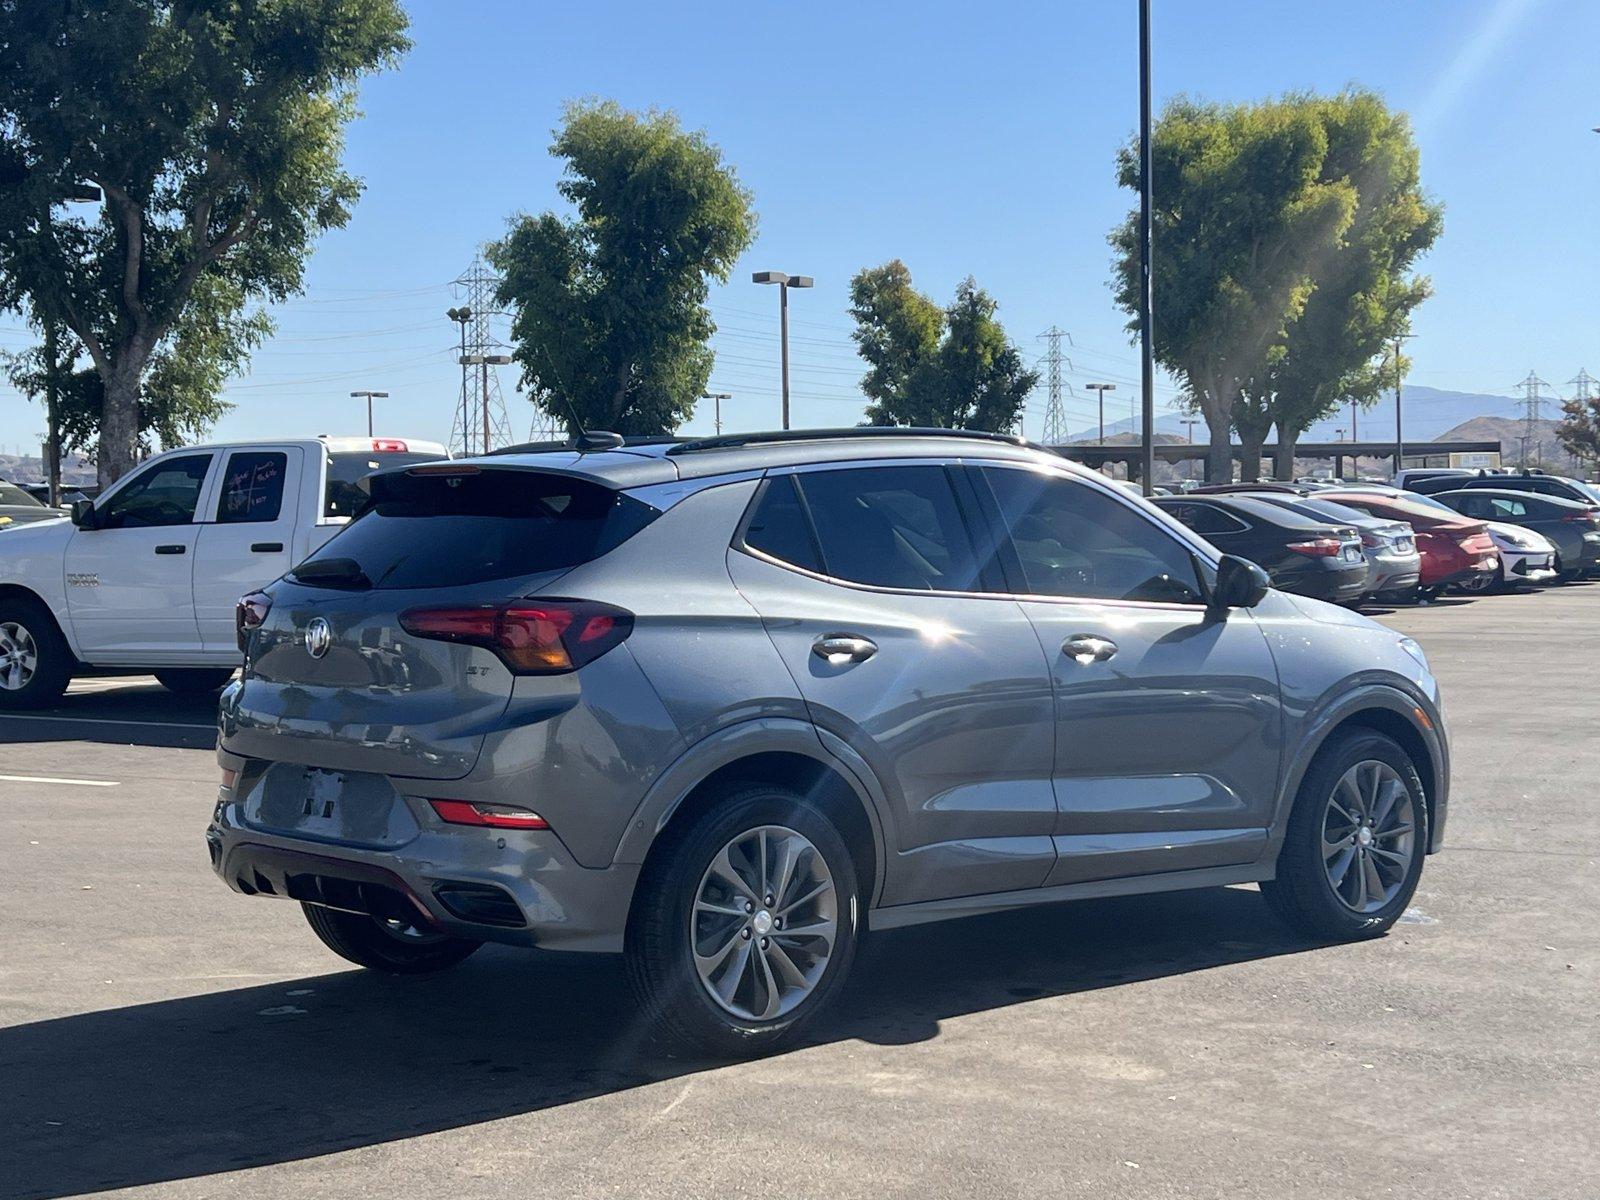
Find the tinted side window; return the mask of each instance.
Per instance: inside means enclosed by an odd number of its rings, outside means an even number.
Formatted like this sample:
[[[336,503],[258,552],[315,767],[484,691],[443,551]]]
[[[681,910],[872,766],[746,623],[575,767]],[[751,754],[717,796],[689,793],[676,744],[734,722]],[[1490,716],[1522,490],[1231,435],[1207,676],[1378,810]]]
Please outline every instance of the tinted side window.
[[[98,526],[104,529],[170,526],[188,524],[193,521],[199,496],[212,456],[207,453],[169,459],[147,468],[109,499],[103,507],[98,506]]]
[[[217,523],[247,523],[276,521],[281,513],[287,458],[283,452],[237,452],[229,457],[224,473],[216,517]]]
[[[811,533],[808,519],[802,508],[791,476],[778,476],[768,480],[746,527],[743,541],[746,546],[793,565],[821,573],[822,567]]]
[[[1187,548],[1131,507],[1084,484],[1057,476],[1022,470],[985,468],[982,473],[988,480],[1021,563],[1028,593],[1103,599],[1202,603],[1194,562]]]
[[[1244,523],[1208,504],[1190,503],[1188,504],[1161,506],[1176,519],[1203,536],[1235,533],[1246,529]]]
[[[1481,518],[1487,518],[1491,516],[1491,509],[1488,497],[1467,495],[1460,497],[1456,507],[1463,515]]]
[[[834,470],[803,473],[795,477],[814,522],[826,573],[840,579],[870,585],[917,590],[978,591],[975,555],[949,479],[942,466],[914,466]]]

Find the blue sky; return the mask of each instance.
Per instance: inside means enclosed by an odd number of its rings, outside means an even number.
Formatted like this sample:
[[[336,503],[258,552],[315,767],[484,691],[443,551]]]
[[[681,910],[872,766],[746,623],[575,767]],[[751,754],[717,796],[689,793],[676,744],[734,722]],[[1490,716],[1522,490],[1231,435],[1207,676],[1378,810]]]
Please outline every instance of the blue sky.
[[[459,386],[448,285],[515,212],[553,207],[560,168],[547,149],[565,99],[600,94],[632,107],[664,106],[710,134],[756,197],[759,238],[711,303],[720,327],[712,389],[734,393],[723,414],[730,429],[777,424],[776,294],[748,282],[753,269],[813,274],[817,288],[791,297],[796,425],[854,424],[862,404],[845,303],[850,274],[900,256],[920,286],[943,302],[968,273],[999,300],[1001,320],[1030,357],[1044,350],[1036,335],[1054,323],[1072,334],[1073,427],[1090,423],[1090,379],[1116,382],[1107,415],[1123,416],[1136,395],[1137,357],[1109,295],[1107,232],[1133,202],[1112,183],[1112,155],[1137,124],[1134,0],[1064,3],[553,4],[412,0],[414,49],[401,66],[363,87],[364,117],[350,130],[347,163],[368,185],[349,227],[324,237],[310,265],[307,295],[278,310],[279,334],[227,394],[238,406],[217,429],[225,438],[360,430],[365,418],[351,388],[389,389],[379,431],[445,439]],[[1595,335],[1600,261],[1593,197],[1600,182],[1600,105],[1592,94],[1600,5],[1577,0],[1343,0],[1336,3],[1155,0],[1155,93],[1242,101],[1294,89],[1371,85],[1416,118],[1426,188],[1446,205],[1445,234],[1424,265],[1437,290],[1415,322],[1413,383],[1503,394],[1532,367],[1559,386],[1584,366],[1600,374]],[[525,435],[532,414],[509,367],[502,376],[516,433]],[[0,443],[25,439],[35,410],[0,431]],[[16,318],[2,318],[0,347],[26,343]],[[1026,430],[1039,434],[1044,400],[1030,401]],[[709,404],[687,429],[710,431]],[[22,407],[13,393],[0,391],[0,408]]]

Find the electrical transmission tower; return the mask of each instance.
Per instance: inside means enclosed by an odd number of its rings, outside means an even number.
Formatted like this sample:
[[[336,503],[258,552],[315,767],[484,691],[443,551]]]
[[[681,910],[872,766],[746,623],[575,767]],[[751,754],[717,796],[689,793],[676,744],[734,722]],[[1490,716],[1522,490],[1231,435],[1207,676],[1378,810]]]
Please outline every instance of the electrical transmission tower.
[[[1060,445],[1068,439],[1068,432],[1062,400],[1062,363],[1072,370],[1072,363],[1061,352],[1061,342],[1064,336],[1071,345],[1071,335],[1054,325],[1038,337],[1047,342],[1047,350],[1041,361],[1045,367],[1048,392],[1048,402],[1041,439],[1043,445]],[[1071,384],[1066,384],[1067,390],[1071,392]]]
[[[496,290],[501,282],[479,255],[453,285],[461,306],[450,309],[449,316],[460,325],[459,359],[462,370],[462,381],[453,419],[450,447],[452,454],[465,455],[485,453],[515,441],[496,368],[511,362],[507,344],[496,334],[494,319],[505,314],[496,308]],[[565,437],[565,429],[557,429],[542,409],[538,409],[528,440],[544,440]]]
[[[1578,375],[1571,380],[1567,381],[1569,385],[1574,387],[1574,394],[1572,398],[1579,401],[1587,401],[1595,398],[1595,387],[1600,381],[1591,376],[1586,369],[1580,369]]]
[[[1531,369],[1527,376],[1515,386],[1523,390],[1524,396],[1521,404],[1524,420],[1524,429],[1521,439],[1521,466],[1528,467],[1531,448],[1537,444],[1538,423],[1542,418],[1542,408],[1546,399],[1542,390],[1551,386],[1540,378]]]

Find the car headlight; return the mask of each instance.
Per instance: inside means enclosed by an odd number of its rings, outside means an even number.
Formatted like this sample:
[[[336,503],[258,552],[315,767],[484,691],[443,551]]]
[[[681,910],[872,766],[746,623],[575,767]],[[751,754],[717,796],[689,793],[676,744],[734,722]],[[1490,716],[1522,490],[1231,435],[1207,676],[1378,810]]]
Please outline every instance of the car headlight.
[[[1414,639],[1408,636],[1403,636],[1398,639],[1399,646],[1415,660],[1425,670],[1431,673],[1431,669],[1424,651],[1420,644]]]

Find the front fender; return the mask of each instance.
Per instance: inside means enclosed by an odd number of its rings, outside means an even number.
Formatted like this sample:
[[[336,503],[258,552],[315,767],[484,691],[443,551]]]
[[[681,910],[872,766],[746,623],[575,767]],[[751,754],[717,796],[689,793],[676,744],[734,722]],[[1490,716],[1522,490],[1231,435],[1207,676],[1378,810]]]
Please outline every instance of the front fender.
[[[1401,676],[1358,682],[1355,687],[1324,697],[1298,721],[1299,737],[1290,748],[1269,841],[1269,856],[1274,860],[1285,833],[1291,809],[1308,770],[1329,737],[1349,719],[1377,709],[1404,720],[1426,749],[1433,781],[1429,846],[1430,854],[1440,849],[1448,802],[1450,759],[1444,719],[1435,699]]]

